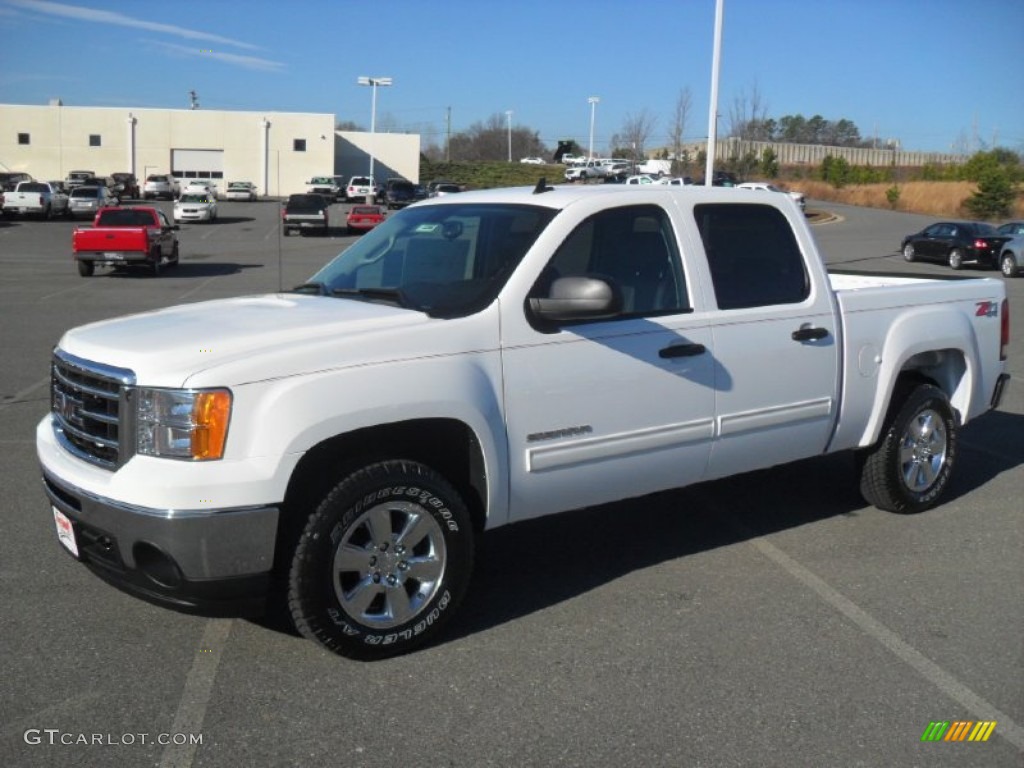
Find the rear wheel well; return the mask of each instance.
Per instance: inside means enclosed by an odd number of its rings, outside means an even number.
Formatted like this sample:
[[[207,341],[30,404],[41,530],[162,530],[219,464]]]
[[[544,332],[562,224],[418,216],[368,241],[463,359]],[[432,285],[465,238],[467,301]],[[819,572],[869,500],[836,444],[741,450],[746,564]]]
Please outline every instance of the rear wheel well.
[[[907,360],[897,380],[894,396],[903,381],[911,385],[922,384],[931,384],[940,389],[950,402],[957,422],[962,424],[962,413],[969,409],[969,380],[966,360],[963,353],[956,349],[940,349],[918,354]],[[907,397],[905,390],[902,396]]]
[[[482,450],[476,435],[465,423],[452,419],[421,419],[365,428],[331,438],[313,447],[302,457],[291,476],[282,509],[275,555],[275,570],[286,573],[294,545],[310,514],[333,487],[354,471],[380,461],[401,459],[419,462],[435,470],[454,486],[468,507],[476,530],[483,531],[485,521],[486,477]]]

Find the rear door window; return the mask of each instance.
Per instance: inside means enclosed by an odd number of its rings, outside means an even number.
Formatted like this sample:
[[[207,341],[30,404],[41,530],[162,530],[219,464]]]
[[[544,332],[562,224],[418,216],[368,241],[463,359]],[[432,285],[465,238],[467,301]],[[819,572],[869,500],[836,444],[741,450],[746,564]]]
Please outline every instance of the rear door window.
[[[803,302],[809,296],[810,284],[803,257],[789,222],[779,210],[771,206],[755,204],[699,204],[694,207],[694,213],[706,253],[718,307],[727,310]]]

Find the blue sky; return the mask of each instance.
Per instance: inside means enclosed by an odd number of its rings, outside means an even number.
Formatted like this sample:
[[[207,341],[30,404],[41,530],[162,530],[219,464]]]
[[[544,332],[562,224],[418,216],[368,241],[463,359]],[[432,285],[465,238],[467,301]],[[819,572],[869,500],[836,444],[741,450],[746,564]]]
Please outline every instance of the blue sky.
[[[355,83],[359,75],[390,76],[395,85],[378,90],[377,129],[417,132],[443,141],[448,107],[455,132],[511,109],[513,125],[534,129],[551,148],[560,137],[588,143],[591,95],[600,97],[595,113],[595,151],[602,151],[627,118],[645,111],[656,120],[649,147],[666,144],[676,99],[683,87],[692,93],[686,139],[699,140],[707,136],[715,0],[359,0],[154,0],[147,2],[0,0],[0,104],[45,104],[57,96],[68,106],[188,108],[190,89],[198,93],[201,108],[331,113],[369,128],[371,105],[370,90]],[[757,99],[769,117],[797,114],[854,121],[864,138],[899,139],[905,150],[944,151],[1002,146],[1024,153],[1024,1],[1012,0],[725,0],[719,110],[723,129],[740,101]]]

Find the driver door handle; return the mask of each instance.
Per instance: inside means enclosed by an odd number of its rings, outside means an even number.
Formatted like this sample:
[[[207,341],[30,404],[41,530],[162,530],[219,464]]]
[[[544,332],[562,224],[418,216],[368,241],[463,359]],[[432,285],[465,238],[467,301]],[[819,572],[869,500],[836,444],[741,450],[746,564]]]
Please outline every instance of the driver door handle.
[[[659,357],[666,359],[682,357],[696,356],[702,354],[706,351],[706,347],[702,344],[696,343],[681,343],[677,344],[673,344],[660,350]]]
[[[817,327],[802,327],[791,334],[792,339],[799,342],[824,339],[830,335],[828,329]]]

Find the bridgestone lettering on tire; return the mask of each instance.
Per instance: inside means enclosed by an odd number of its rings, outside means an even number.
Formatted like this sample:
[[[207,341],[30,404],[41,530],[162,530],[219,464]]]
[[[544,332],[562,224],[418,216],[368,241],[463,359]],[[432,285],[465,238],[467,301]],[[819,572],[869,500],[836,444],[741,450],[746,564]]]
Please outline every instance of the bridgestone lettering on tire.
[[[357,471],[338,484],[310,516],[294,552],[289,577],[288,605],[297,630],[304,636],[341,655],[353,658],[376,659],[407,652],[435,636],[453,615],[466,591],[473,564],[473,532],[468,511],[455,489],[435,471],[421,464],[404,461],[385,461]]]
[[[921,384],[910,390],[901,403],[894,402],[895,414],[887,421],[888,425],[880,440],[866,455],[861,473],[860,490],[865,499],[877,508],[900,513],[921,512],[935,505],[947,488],[956,459],[958,446],[958,427],[946,395],[934,385]]]

